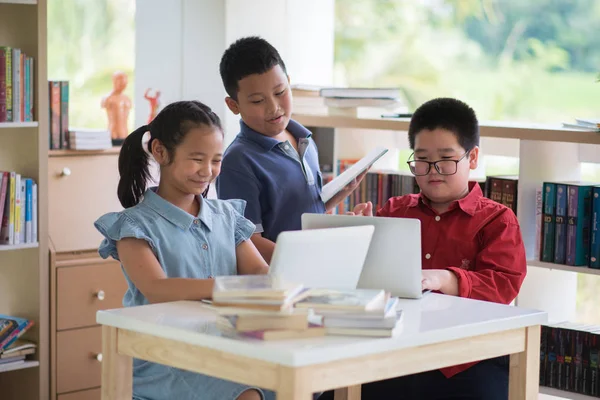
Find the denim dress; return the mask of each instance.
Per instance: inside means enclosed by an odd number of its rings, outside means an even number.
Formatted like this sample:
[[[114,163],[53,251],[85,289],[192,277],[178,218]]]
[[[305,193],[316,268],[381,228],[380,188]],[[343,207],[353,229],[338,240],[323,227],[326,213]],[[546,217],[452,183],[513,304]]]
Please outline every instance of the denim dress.
[[[200,213],[195,217],[172,204],[156,194],[156,187],[147,190],[142,201],[137,205],[119,212],[105,214],[95,222],[95,226],[104,236],[99,248],[100,257],[119,259],[116,247],[117,240],[129,237],[145,240],[153,251],[167,277],[207,279],[216,276],[237,274],[236,247],[253,234],[256,226],[243,216],[245,205],[244,200],[212,200],[199,197]],[[161,400],[166,399],[189,400],[233,400],[250,387],[229,381],[137,359],[133,359],[133,398],[141,400]],[[122,302],[125,307],[144,305],[150,303],[124,272],[129,287]],[[272,392],[258,389],[265,399],[275,399]]]

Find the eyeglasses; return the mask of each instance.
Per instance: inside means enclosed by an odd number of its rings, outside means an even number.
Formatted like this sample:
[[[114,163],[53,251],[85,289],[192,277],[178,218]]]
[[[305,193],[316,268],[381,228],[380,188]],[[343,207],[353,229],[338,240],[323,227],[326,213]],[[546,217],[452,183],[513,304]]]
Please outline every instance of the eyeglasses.
[[[436,169],[437,173],[441,175],[452,175],[456,173],[458,164],[470,151],[466,151],[458,160],[440,160],[431,162],[423,160],[410,160],[406,162],[409,166],[411,173],[416,176],[423,176],[428,175],[432,166]],[[410,156],[413,157],[414,153]]]

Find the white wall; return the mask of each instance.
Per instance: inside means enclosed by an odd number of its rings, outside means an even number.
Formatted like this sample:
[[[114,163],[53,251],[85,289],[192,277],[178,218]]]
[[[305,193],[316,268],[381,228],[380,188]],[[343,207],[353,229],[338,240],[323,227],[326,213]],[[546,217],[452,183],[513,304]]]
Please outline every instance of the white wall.
[[[224,102],[225,94],[219,74],[220,57],[230,43],[241,37],[251,35],[262,36],[277,48],[285,62],[292,81],[298,83],[327,85],[332,83],[333,69],[334,21],[334,0],[138,0],[136,4],[136,76],[134,110],[136,127],[145,123],[149,113],[148,102],[142,97],[147,87],[161,90],[161,105],[182,99],[197,99],[212,107],[223,120],[226,132],[226,143],[230,142],[239,130],[238,120],[226,107]]]

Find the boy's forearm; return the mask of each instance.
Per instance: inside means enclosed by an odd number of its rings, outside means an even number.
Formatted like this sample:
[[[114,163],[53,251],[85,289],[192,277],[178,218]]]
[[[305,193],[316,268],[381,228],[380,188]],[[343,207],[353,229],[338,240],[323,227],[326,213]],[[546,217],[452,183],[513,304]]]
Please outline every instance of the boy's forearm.
[[[273,253],[275,247],[275,243],[270,240],[263,237],[261,233],[256,233],[252,235],[251,239],[253,243],[266,262],[270,264]]]
[[[458,296],[459,294],[459,285],[458,278],[452,271],[446,270],[447,273],[445,277],[442,282],[441,292],[447,295]]]

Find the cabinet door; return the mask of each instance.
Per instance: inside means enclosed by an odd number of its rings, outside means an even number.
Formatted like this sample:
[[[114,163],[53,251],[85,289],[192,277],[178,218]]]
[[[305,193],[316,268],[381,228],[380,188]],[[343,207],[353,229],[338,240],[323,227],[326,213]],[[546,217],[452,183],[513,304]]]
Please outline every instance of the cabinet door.
[[[100,261],[96,264],[57,268],[57,288],[56,292],[57,310],[57,331],[96,325],[96,314],[98,310],[118,308],[122,307],[122,298],[128,287],[119,263],[115,261],[108,262]]]
[[[57,332],[57,391],[59,394],[98,387],[101,385],[102,339],[102,331],[100,326],[95,327]]]
[[[102,239],[101,235],[92,224],[96,219],[107,212],[120,211],[122,208],[117,197],[117,187],[119,178],[118,169],[118,154],[113,154],[101,155],[52,157],[48,161],[48,167],[49,235],[56,252],[65,252],[97,249]]]

